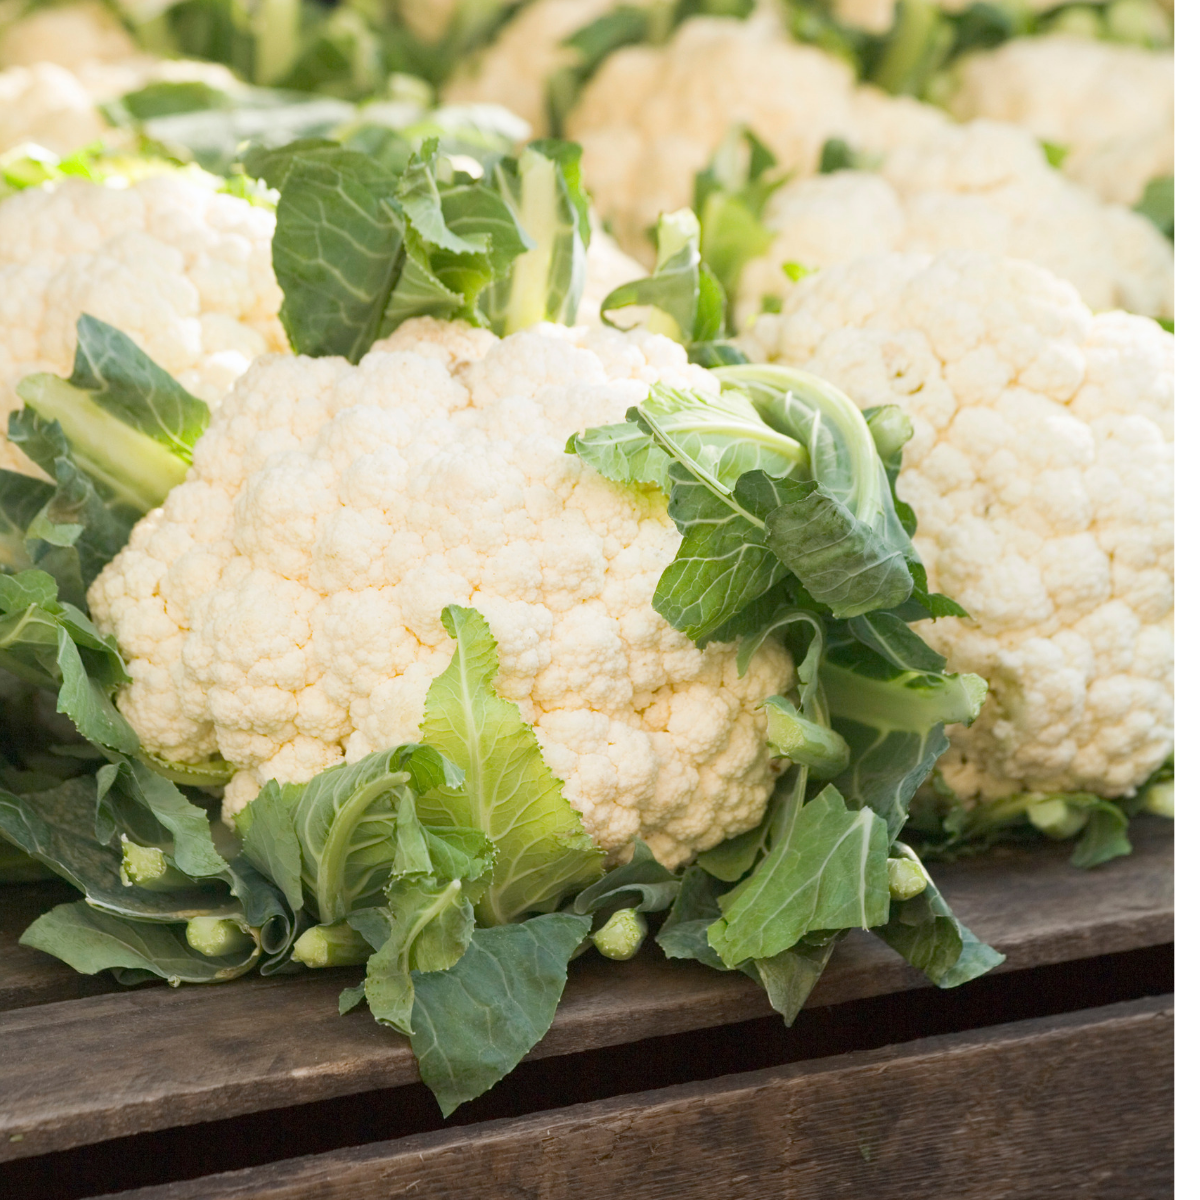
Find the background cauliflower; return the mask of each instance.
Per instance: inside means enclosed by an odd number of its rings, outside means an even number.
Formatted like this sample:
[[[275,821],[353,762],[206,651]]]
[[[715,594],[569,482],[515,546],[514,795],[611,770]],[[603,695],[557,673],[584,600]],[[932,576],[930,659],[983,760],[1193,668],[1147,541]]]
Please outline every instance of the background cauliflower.
[[[1149,180],[1174,173],[1174,98],[1173,53],[1070,36],[1015,39],[996,49],[968,57],[957,67],[957,86],[949,98],[948,106],[958,118],[986,117],[1010,122],[1068,150],[1062,171],[1106,199],[1128,205],[1137,204]]]
[[[781,647],[767,646],[739,679],[733,646],[696,647],[653,611],[651,594],[680,541],[660,492],[611,484],[563,449],[570,433],[620,418],[656,382],[715,390],[718,384],[674,343],[657,336],[543,325],[500,341],[486,331],[424,318],[408,322],[354,367],[340,359],[265,357],[240,380],[195,448],[193,471],[145,521],[88,593],[93,618],[116,636],[134,679],[118,703],[148,748],[173,760],[198,761],[218,751],[239,769],[226,792],[227,815],[249,802],[265,780],[305,781],[333,763],[418,738],[425,693],[454,650],[439,616],[448,602],[481,610],[500,646],[499,692],[517,703],[593,838],[612,851],[639,835],[670,865],[758,823],[773,783],[760,700],[787,687],[792,664]]]
[[[952,249],[971,249],[1033,261],[1072,283],[1094,311],[1119,308],[1156,317],[1173,314],[1173,254],[1170,244],[1148,220],[1118,205],[1102,204],[1049,165],[1037,143],[1022,131],[997,122],[975,121],[966,126],[942,125],[926,137],[901,145],[886,156],[878,173],[848,171],[794,180],[774,194],[765,213],[765,224],[778,233],[767,255],[748,264],[739,286],[738,320],[743,326],[759,310],[763,295],[784,293],[789,285],[782,264],[796,261],[809,268],[824,267],[864,255],[888,250],[934,253]]]
[[[493,43],[460,64],[441,92],[445,103],[500,103],[529,122],[537,138],[549,133],[546,105],[546,85],[556,70],[573,65],[578,53],[562,44],[564,40],[628,0],[535,0],[525,6],[503,27]]]
[[[276,314],[282,299],[271,266],[272,211],[219,191],[220,181],[197,170],[159,172],[123,188],[69,178],[50,190],[29,189],[0,202],[0,429],[6,425],[8,412],[20,406],[14,387],[24,375],[39,371],[69,373],[74,352],[76,319],[85,312],[121,329],[196,396],[215,403],[257,355],[287,348]],[[0,465],[11,469],[32,470],[22,453],[0,438]]]
[[[836,383],[862,406],[899,403],[913,420],[915,436],[906,448],[897,490],[919,517],[917,543],[933,586],[958,600],[973,617],[920,626],[922,636],[949,659],[949,670],[977,672],[989,681],[989,696],[976,723],[947,729],[953,747],[939,762],[946,781],[962,799],[994,799],[1020,791],[1088,791],[1110,797],[1126,794],[1156,769],[1172,748],[1173,573],[1172,462],[1173,338],[1147,319],[1116,312],[1093,316],[1070,285],[1031,265],[967,252],[937,256],[884,254],[829,268],[801,282],[784,302],[782,314],[761,316],[745,342],[752,356],[802,366]]]

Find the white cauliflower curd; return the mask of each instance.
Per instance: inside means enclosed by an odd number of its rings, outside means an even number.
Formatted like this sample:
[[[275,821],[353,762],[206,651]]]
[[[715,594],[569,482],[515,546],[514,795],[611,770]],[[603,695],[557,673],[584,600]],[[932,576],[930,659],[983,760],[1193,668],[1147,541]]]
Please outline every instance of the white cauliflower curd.
[[[951,748],[939,763],[946,781],[963,800],[994,799],[1020,792],[1087,791],[1110,797],[1127,794],[1157,768],[1173,746],[1173,433],[1173,337],[1147,318],[1116,312],[1093,316],[1070,285],[1028,263],[957,251],[939,256],[880,254],[826,269],[797,284],[778,315],[762,315],[744,341],[752,357],[805,367],[838,385],[863,407],[898,403],[911,417],[916,434],[906,448],[897,489],[919,518],[916,542],[934,587],[956,599],[972,617],[920,624],[921,635],[949,659],[948,670],[975,672],[989,681],[989,697],[972,727],[948,726]]]
[[[1094,311],[1118,308],[1153,316],[1173,314],[1174,263],[1171,245],[1147,219],[1120,206],[1102,203],[1050,166],[1036,141],[1019,129],[983,119],[964,126],[942,125],[926,136],[897,147],[884,160],[878,172],[846,171],[793,180],[774,193],[764,219],[777,235],[767,255],[748,264],[739,287],[738,322],[744,326],[760,308],[763,295],[782,294],[789,286],[782,264],[797,261],[812,270],[884,250],[935,253],[955,249],[977,250],[1032,261],[1071,282]]]
[[[14,387],[24,375],[42,371],[69,374],[74,353],[76,321],[84,312],[119,328],[193,393],[215,404],[257,355],[287,348],[277,314],[282,299],[270,264],[274,213],[219,191],[220,181],[195,169],[156,173],[123,188],[70,178],[49,189],[33,188],[0,201],[0,430],[6,426],[8,413],[21,405]],[[22,453],[0,436],[0,467],[30,471],[34,469]]]
[[[657,489],[612,485],[563,449],[570,434],[620,418],[655,382],[714,390],[718,383],[660,336],[544,325],[502,339],[466,325],[419,318],[403,325],[354,367],[340,358],[265,357],[240,379],[197,445],[189,478],[135,528],[130,542],[94,582],[88,600],[97,625],[116,636],[133,680],[117,701],[148,749],[173,761],[198,762],[218,752],[238,769],[224,797],[227,818],[249,801],[266,780],[305,781],[332,764],[418,738],[428,684],[449,664],[453,649],[439,616],[454,602],[483,612],[499,645],[498,691],[516,702],[592,837],[612,851],[640,836],[671,866],[759,822],[774,781],[760,701],[788,687],[792,663],[782,648],[768,644],[739,679],[732,645],[697,648],[654,613],[650,597],[681,541]]]
[[[1069,151],[1061,167],[1066,174],[1108,200],[1127,205],[1137,204],[1149,180],[1174,173],[1174,53],[1066,35],[1016,39],[995,49],[968,57],[956,68],[958,83],[947,104],[958,118],[986,117],[1011,122]]]

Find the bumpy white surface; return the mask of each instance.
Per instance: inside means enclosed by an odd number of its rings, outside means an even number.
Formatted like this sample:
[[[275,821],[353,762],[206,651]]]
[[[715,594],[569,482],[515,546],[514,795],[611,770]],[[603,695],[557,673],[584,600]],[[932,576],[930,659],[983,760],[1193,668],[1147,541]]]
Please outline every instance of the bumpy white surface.
[[[560,43],[620,4],[639,4],[648,0],[533,0],[504,26],[494,42],[458,66],[441,93],[445,103],[497,102],[530,122],[535,137],[544,137],[549,133],[545,101],[546,82],[558,69],[572,64],[576,53]]]
[[[96,106],[154,82],[204,82],[219,88],[232,89],[239,85],[230,71],[220,64],[179,60],[160,60],[143,54],[114,62],[89,61],[70,69],[48,61],[14,66],[0,72],[0,152],[30,141],[64,156],[100,140],[116,148],[133,142],[129,132],[111,127]]]
[[[86,62],[106,62],[127,58],[138,52],[134,41],[113,13],[97,0],[85,0],[81,3],[36,9],[12,24],[0,36],[0,67],[52,63],[72,69]]]
[[[275,214],[217,190],[219,181],[196,170],[157,174],[122,189],[70,178],[51,190],[31,189],[0,202],[0,429],[7,425],[7,413],[21,404],[14,389],[21,377],[34,371],[71,372],[77,317],[86,312],[119,328],[193,393],[214,404],[257,355],[287,348],[276,314],[282,299],[271,268],[270,246]],[[32,470],[25,456],[0,437],[0,467]]]
[[[848,66],[816,49],[793,42],[768,12],[746,21],[723,18],[695,18],[684,22],[665,46],[627,46],[608,57],[590,81],[568,121],[567,135],[583,145],[585,178],[601,215],[610,220],[620,245],[640,257],[650,251],[645,233],[662,213],[691,203],[694,173],[702,169],[730,126],[742,121],[770,146],[781,162],[806,174],[814,172],[826,137],[852,132],[853,74]]]
[[[987,117],[1020,125],[1040,138],[1069,148],[1063,172],[1106,199],[1128,205],[1137,204],[1149,179],[1174,172],[1174,53],[1067,36],[1015,39],[993,50],[968,57],[958,68],[959,83],[948,104],[958,118]]]
[[[1119,205],[1103,203],[1050,166],[1037,143],[1024,132],[1002,123],[980,120],[964,126],[942,125],[928,136],[901,144],[885,157],[878,173],[844,172],[795,180],[777,191],[769,205],[765,221],[778,234],[767,255],[748,264],[739,289],[738,320],[743,327],[760,308],[763,294],[781,295],[790,287],[781,265],[793,261],[817,269],[867,254],[889,250],[935,253],[953,249],[979,250],[1035,262],[1072,283],[1094,311],[1118,308],[1153,316],[1173,314],[1173,252],[1170,244],[1148,220]]]
[[[1148,319],[1116,312],[1093,316],[1070,285],[1029,264],[958,251],[940,256],[884,254],[829,268],[799,283],[785,300],[782,315],[761,317],[745,342],[753,357],[802,366],[839,385],[862,406],[898,403],[912,418],[916,435],[906,448],[898,489],[919,517],[916,544],[929,570],[931,585],[957,599],[974,618],[923,623],[919,631],[959,671],[977,672],[989,681],[989,696],[974,726],[948,728],[952,747],[939,764],[947,781],[963,799],[996,798],[1018,791],[1088,790],[1107,796],[1123,795],[1147,777],[1171,749],[1173,734],[1173,433],[1173,338]]]
[[[248,802],[265,780],[304,781],[334,763],[417,738],[426,690],[454,651],[439,616],[448,602],[477,607],[500,644],[499,692],[517,703],[591,835],[611,851],[642,835],[661,860],[672,865],[759,821],[773,782],[760,700],[786,687],[791,664],[781,647],[768,645],[739,680],[732,646],[697,649],[653,612],[651,594],[680,541],[659,491],[611,485],[562,448],[572,431],[620,419],[654,381],[713,389],[716,381],[663,337],[544,325],[500,341],[485,331],[423,318],[408,322],[353,368],[342,359],[263,358],[238,382],[198,444],[190,477],[136,527],[129,544],[97,579],[88,596],[96,623],[116,636],[134,680],[117,701],[148,747],[172,760],[196,761],[218,751],[239,769],[225,794],[227,815]]]

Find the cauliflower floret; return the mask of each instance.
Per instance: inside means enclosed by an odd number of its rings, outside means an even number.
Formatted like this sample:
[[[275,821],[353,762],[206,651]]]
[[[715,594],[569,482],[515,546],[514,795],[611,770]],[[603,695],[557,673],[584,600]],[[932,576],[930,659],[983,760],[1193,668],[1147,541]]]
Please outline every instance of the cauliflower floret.
[[[1107,200],[1126,205],[1136,205],[1150,179],[1174,173],[1174,100],[1173,51],[1152,51],[1138,47],[1063,35],[1012,40],[993,50],[967,57],[957,68],[957,86],[947,104],[959,119],[985,117],[1017,124],[1042,139],[1068,148],[1062,171]]]
[[[939,763],[946,781],[963,800],[994,799],[1020,791],[1086,790],[1110,797],[1127,794],[1157,768],[1172,747],[1173,487],[1173,338],[1148,319],[1116,311],[1093,317],[1071,285],[1028,263],[958,251],[938,256],[881,254],[826,269],[795,286],[778,315],[761,316],[743,343],[752,357],[804,367],[840,386],[863,407],[898,403],[912,419],[915,433],[905,452],[897,490],[918,514],[916,545],[929,571],[930,585],[957,599],[972,616],[920,625],[921,636],[949,659],[949,670],[975,672],[989,681],[989,696],[976,723],[948,728],[951,748]]]
[[[0,202],[0,420],[20,404],[14,386],[25,375],[36,371],[71,372],[77,317],[86,312],[119,328],[196,395],[215,404],[257,355],[287,348],[277,314],[281,299],[269,258],[274,213],[217,190],[220,181],[193,170],[155,174],[122,189],[70,178],[51,190],[31,189]],[[0,466],[28,471],[34,468],[16,448],[0,438]]]
[[[465,325],[422,318],[407,322],[353,367],[341,359],[262,357],[235,385],[197,445],[189,478],[137,526],[128,544],[89,590],[91,613],[127,654],[132,680],[117,701],[149,749],[176,761],[198,761],[218,750],[238,771],[225,796],[228,817],[269,778],[303,782],[330,764],[418,738],[425,694],[454,651],[439,615],[448,602],[476,607],[489,622],[499,648],[498,691],[518,705],[592,837],[613,852],[640,835],[671,866],[759,822],[774,781],[760,701],[788,686],[792,663],[782,647],[768,643],[739,679],[734,646],[697,647],[653,612],[655,584],[681,542],[659,491],[612,485],[563,449],[569,436],[585,426],[620,420],[656,380],[713,391],[718,381],[662,336],[544,325],[503,339]]]
[[[767,255],[748,264],[739,288],[738,317],[743,327],[758,313],[763,295],[784,293],[788,286],[782,265],[793,260],[815,269],[885,250],[937,253],[952,249],[981,250],[1038,263],[1075,285],[1093,310],[1120,308],[1153,316],[1173,314],[1173,254],[1169,243],[1148,220],[1117,205],[1103,204],[1049,166],[1036,143],[1026,133],[995,122],[977,121],[963,127],[941,126],[930,136],[895,147],[878,174],[847,171],[791,181],[773,196],[764,219],[778,234]]]

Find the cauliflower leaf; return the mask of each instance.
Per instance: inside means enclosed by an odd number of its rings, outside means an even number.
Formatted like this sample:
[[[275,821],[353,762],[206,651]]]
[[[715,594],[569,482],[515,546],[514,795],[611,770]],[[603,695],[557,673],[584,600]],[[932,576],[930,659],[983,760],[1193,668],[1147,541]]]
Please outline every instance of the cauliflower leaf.
[[[458,643],[449,668],[429,685],[422,731],[427,743],[460,768],[465,778],[461,786],[438,787],[417,798],[417,814],[424,825],[474,828],[485,833],[497,850],[492,877],[477,904],[477,919],[486,926],[508,923],[525,913],[552,910],[566,896],[594,881],[602,872],[603,852],[588,838],[579,816],[563,797],[561,785],[543,761],[534,731],[522,721],[516,705],[495,693],[494,682],[499,666],[496,643],[480,613],[451,604],[442,613],[443,624]]]

